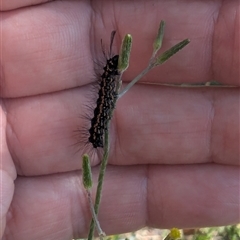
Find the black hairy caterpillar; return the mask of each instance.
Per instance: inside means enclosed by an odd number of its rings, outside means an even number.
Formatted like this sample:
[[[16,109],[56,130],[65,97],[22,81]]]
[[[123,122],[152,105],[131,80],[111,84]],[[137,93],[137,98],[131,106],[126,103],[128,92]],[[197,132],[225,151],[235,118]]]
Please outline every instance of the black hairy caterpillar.
[[[94,115],[91,121],[91,126],[89,130],[88,130],[90,135],[88,139],[92,144],[94,148],[99,148],[97,147],[103,148],[104,131],[106,130],[108,121],[112,118],[111,113],[114,108],[118,93],[116,77],[119,75],[118,66],[118,62],[119,54],[107,59],[107,62],[103,69],[104,71],[100,77],[99,84],[98,98],[96,103],[97,105],[94,110]],[[110,57],[111,55],[113,42],[116,31],[111,32],[110,49]],[[106,57],[105,51],[104,54]]]

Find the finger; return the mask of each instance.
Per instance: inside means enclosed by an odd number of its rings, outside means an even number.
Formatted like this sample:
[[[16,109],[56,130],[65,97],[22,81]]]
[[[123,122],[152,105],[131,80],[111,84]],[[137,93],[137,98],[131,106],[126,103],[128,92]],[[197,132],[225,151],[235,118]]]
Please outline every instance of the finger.
[[[234,88],[228,89],[201,89],[165,88],[158,86],[140,85],[133,88],[123,98],[118,101],[110,132],[110,163],[119,165],[146,164],[189,164],[210,162],[233,165],[239,165],[239,90]],[[14,161],[17,167],[18,174],[29,175],[46,174],[69,171],[79,169],[82,154],[87,153],[92,155],[92,165],[98,164],[99,161],[91,143],[87,144],[89,135],[90,119],[82,117],[87,115],[92,116],[93,110],[84,108],[85,103],[92,100],[86,100],[84,93],[89,94],[90,91],[88,87],[70,91],[63,91],[55,94],[11,100],[6,101],[6,107],[8,114],[7,138]],[[81,132],[85,129],[85,133]]]
[[[83,129],[85,125],[91,123],[86,119],[82,117],[86,114],[85,104],[88,100],[84,96],[85,88],[75,89],[35,97],[22,98],[5,101],[6,108],[8,113],[7,138],[9,147],[19,175],[28,175],[34,173],[41,175],[57,172],[74,170],[79,168],[81,164],[79,164],[82,154],[79,148],[83,147],[87,141],[86,137],[78,132],[78,129]]]
[[[148,162],[152,163],[179,164],[203,163],[210,162],[234,165],[239,165],[239,138],[240,134],[239,121],[239,90],[235,88],[223,89],[203,89],[199,88],[195,89],[171,88],[158,88],[155,86],[148,87],[144,85],[142,86],[136,86],[119,101],[114,119],[115,129],[112,131],[115,133],[112,143],[112,154],[115,164],[144,164]]]
[[[99,215],[99,220],[103,229],[107,235],[116,233],[129,232],[146,226],[162,228],[180,227],[178,228],[212,226],[233,224],[239,222],[239,201],[237,193],[239,189],[239,169],[232,167],[221,166],[206,164],[207,165],[184,166],[167,166],[109,167],[106,176]],[[28,238],[35,239],[67,239],[81,237],[86,237],[90,220],[89,208],[84,191],[80,182],[80,172],[32,178],[18,178],[16,185],[16,190],[9,215],[13,216],[8,223],[8,227],[5,237],[10,236],[12,240],[19,240]],[[94,175],[96,181],[96,172],[95,168]]]
[[[166,64],[154,70],[141,81],[160,83],[195,83],[216,80],[224,84],[239,85],[239,34],[237,34],[239,27],[239,11],[235,10],[239,8],[239,1],[235,0],[230,2],[215,1],[210,4],[203,2],[180,2],[174,5],[167,1],[159,1],[155,3],[138,4],[138,11],[136,11],[133,2],[114,2],[111,6],[105,2],[96,1],[90,6],[85,2],[77,1],[73,2],[57,1],[40,5],[34,8],[27,8],[2,14],[3,21],[2,28],[4,32],[3,51],[4,58],[2,64],[3,71],[2,96],[15,97],[49,92],[79,86],[94,81],[94,67],[93,60],[99,59],[101,51],[100,39],[103,38],[103,42],[108,44],[110,33],[113,29],[117,29],[119,36],[115,43],[120,47],[120,39],[127,33],[132,33],[134,40],[129,70],[124,76],[124,81],[130,81],[147,65],[152,49],[152,44],[156,34],[160,20],[166,20],[167,25],[163,48],[165,50],[185,38],[191,38],[191,44]],[[16,28],[15,21],[21,26]]]
[[[14,181],[16,178],[16,170],[14,166],[13,162],[7,147],[6,136],[6,115],[1,101],[0,111],[1,121],[0,129],[1,135],[0,161],[0,173],[1,179],[0,181],[1,187],[0,210],[1,208],[0,215],[0,220],[1,224],[0,233],[1,240],[5,229],[8,216],[7,213],[9,209],[9,207],[12,201],[14,189]]]
[[[240,25],[239,17],[240,11],[239,12],[240,1],[223,2],[217,1],[211,3],[202,1],[180,2],[174,4],[170,1],[158,1],[153,4],[149,2],[147,5],[142,5],[142,8],[138,8],[138,16],[137,21],[132,14],[135,10],[135,6],[133,5],[125,11],[126,15],[120,19],[121,26],[129,26],[127,31],[133,35],[134,42],[133,49],[131,56],[130,66],[123,79],[130,81],[147,65],[149,60],[146,56],[151,56],[152,48],[152,43],[155,37],[159,22],[163,19],[166,21],[166,27],[162,50],[166,50],[187,37],[191,40],[190,44],[179,53],[172,58],[165,64],[151,71],[142,81],[158,83],[200,83],[215,80],[223,84],[234,85],[239,86],[240,67],[239,54],[239,49],[240,36],[238,32]],[[145,18],[147,11],[151,17]],[[141,31],[137,26],[141,26]]]
[[[12,10],[23,7],[36,5],[41,4],[45,3],[43,2],[48,2],[52,0],[20,0],[22,1],[17,0],[5,1],[7,0],[3,0],[1,1],[0,10],[3,11]]]
[[[89,29],[87,28],[89,20],[89,15],[85,5],[80,0],[78,4],[64,1],[55,1],[53,2],[32,7],[15,10],[10,12],[2,13],[3,19],[3,31],[5,37],[3,41],[3,55],[5,56],[3,62],[3,75],[1,83],[2,96],[14,97],[17,96],[26,96],[48,92],[57,91],[83,85],[88,82],[90,77],[88,69],[92,69],[93,64],[90,52],[89,37]],[[68,12],[69,16],[65,15],[66,8],[70,9]],[[83,19],[78,18],[80,13]]]
[[[191,166],[176,166],[163,168],[159,165],[157,168],[153,167],[151,172],[152,178],[149,184],[151,190],[148,192],[150,209],[149,214],[149,226],[155,226],[164,222],[163,228],[170,227],[172,223],[179,228],[189,228],[212,226],[223,226],[239,222],[239,197],[234,193],[239,187],[239,167],[231,167],[211,164],[204,164],[203,166],[199,165]],[[230,176],[230,174],[234,174],[228,182],[225,178]],[[227,196],[222,196],[225,194],[230,194]],[[160,181],[162,185],[158,186]]]

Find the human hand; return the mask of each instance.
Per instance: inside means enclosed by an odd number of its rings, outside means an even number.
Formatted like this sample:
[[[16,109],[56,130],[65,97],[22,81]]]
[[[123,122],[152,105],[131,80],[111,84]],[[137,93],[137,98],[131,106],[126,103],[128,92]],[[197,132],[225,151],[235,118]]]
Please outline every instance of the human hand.
[[[107,46],[111,30],[116,29],[117,33],[115,44],[119,48],[123,35],[130,32],[133,36],[133,47],[129,69],[123,77],[124,81],[129,82],[147,65],[152,49],[152,45],[160,20],[166,20],[166,30],[163,49],[167,49],[185,38],[191,38],[191,44],[162,66],[151,71],[142,81],[152,83],[194,83],[216,80],[223,84],[239,86],[239,10],[239,2],[235,0],[226,2],[218,1],[211,2],[199,1],[186,2],[160,1],[130,2],[93,1],[55,1],[37,5],[40,1],[35,0],[36,5],[30,6],[29,0],[21,1],[3,1],[1,16],[2,35],[1,58],[2,135],[1,162],[2,195],[1,236],[5,239],[17,240],[26,239],[67,239],[86,236],[91,218],[87,201],[81,183],[81,151],[75,151],[84,147],[82,142],[74,146],[77,141],[74,131],[85,128],[89,121],[80,117],[85,111],[84,105],[93,101],[89,85],[94,81],[94,60],[101,58],[100,38]],[[138,84],[119,100],[112,123],[110,165],[107,169],[99,217],[102,228],[108,234],[131,231],[146,226],[162,228],[177,227],[181,228],[231,224],[239,222],[239,88],[174,88],[157,85]],[[95,159],[93,163],[93,173],[96,180],[99,162]]]

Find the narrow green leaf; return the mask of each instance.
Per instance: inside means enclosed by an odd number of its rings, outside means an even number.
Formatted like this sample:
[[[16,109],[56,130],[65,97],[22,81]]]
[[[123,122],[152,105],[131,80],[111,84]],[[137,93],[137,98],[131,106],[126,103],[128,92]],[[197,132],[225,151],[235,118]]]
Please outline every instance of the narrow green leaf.
[[[132,36],[130,34],[126,34],[122,42],[122,44],[119,56],[118,65],[118,70],[121,72],[125,71],[128,68],[130,55],[132,44]]]
[[[90,163],[89,156],[86,154],[84,154],[82,158],[82,181],[85,188],[86,189],[90,189],[92,186],[92,175]]]
[[[158,57],[157,56],[156,61],[154,65],[156,66],[164,63],[170,58],[183,48],[190,43],[190,40],[189,39],[185,39],[168,50],[166,51]]]
[[[163,21],[161,21],[159,27],[157,35],[153,45],[153,48],[155,53],[161,48],[164,35],[165,26],[165,22]]]

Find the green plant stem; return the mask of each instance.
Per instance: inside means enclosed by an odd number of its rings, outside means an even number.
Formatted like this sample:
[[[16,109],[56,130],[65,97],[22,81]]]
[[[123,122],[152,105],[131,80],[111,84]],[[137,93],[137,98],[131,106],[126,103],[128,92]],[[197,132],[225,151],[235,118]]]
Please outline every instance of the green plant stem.
[[[105,130],[104,137],[104,150],[103,159],[101,163],[99,175],[98,180],[97,191],[96,193],[95,204],[94,206],[96,217],[98,214],[100,203],[102,190],[103,182],[107,164],[108,163],[109,149],[110,148],[109,143],[109,136],[110,120],[107,125],[107,129]],[[95,226],[94,220],[92,219],[91,221],[90,228],[88,236],[88,240],[92,240],[93,238]]]
[[[100,238],[102,240],[105,235],[106,237],[106,235],[101,228],[101,227],[96,214],[95,211],[94,205],[92,199],[90,191],[87,189],[86,189],[88,201],[89,201],[90,208],[92,216],[92,220],[93,219],[96,226],[97,231]]]
[[[121,91],[118,98],[121,98],[132,86],[136,83],[145,75],[155,66],[152,65],[150,65],[145,69],[136,77]]]

